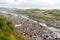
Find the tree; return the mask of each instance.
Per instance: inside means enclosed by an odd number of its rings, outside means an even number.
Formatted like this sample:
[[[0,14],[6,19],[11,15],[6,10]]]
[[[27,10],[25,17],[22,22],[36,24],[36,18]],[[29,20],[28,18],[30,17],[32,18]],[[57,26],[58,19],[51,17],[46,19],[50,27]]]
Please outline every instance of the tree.
[[[0,15],[0,40],[19,40],[21,40],[19,39],[24,40],[22,36],[21,34],[20,36],[20,34],[15,27],[12,21],[10,20],[7,19],[9,18],[5,18],[5,17]],[[18,36],[18,34],[19,34],[19,35]],[[16,38],[17,38],[18,39],[16,39]]]

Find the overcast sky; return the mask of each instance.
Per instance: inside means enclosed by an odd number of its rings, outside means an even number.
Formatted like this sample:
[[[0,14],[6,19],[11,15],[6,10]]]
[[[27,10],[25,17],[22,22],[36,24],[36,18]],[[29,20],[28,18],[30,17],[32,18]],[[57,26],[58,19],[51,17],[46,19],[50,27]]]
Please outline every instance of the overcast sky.
[[[60,0],[0,0],[0,7],[4,7],[13,8],[59,8],[60,10]]]

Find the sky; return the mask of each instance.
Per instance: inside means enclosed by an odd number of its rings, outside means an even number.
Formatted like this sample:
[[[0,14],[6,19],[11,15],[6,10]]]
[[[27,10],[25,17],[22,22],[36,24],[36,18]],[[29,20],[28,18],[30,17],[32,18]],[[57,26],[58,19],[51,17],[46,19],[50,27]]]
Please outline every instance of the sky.
[[[47,8],[52,8],[56,9],[54,8],[60,9],[60,0],[0,0],[0,7],[13,8],[44,8],[42,9]]]

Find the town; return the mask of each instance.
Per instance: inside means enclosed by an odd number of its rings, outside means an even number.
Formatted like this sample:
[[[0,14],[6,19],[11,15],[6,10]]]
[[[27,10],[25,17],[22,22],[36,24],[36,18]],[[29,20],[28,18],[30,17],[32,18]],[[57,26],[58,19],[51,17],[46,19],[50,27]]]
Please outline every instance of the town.
[[[31,19],[27,16],[25,16],[21,14],[19,15],[14,13],[10,13],[5,11],[1,11],[1,14],[0,15],[4,15],[4,17],[9,17],[10,16],[11,17],[11,21],[13,21],[15,25],[15,26],[17,29],[21,34],[21,36],[22,34],[24,38],[27,34],[29,36],[29,40],[57,40],[58,39],[59,40],[60,38],[60,30],[53,28],[47,26],[46,24],[38,22],[32,19]],[[52,29],[52,30],[51,31],[51,29]]]

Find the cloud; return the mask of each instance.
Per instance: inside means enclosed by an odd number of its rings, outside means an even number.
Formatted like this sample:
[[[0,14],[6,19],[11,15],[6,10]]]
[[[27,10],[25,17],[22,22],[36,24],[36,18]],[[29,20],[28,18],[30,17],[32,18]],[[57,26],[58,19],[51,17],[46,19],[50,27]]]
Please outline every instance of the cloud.
[[[0,0],[0,6],[9,7],[22,8],[59,8],[60,6],[60,1],[58,0]]]

